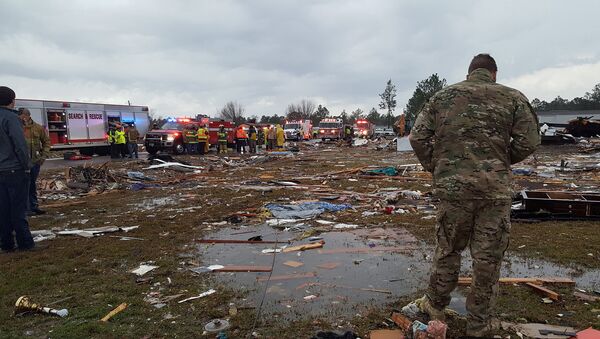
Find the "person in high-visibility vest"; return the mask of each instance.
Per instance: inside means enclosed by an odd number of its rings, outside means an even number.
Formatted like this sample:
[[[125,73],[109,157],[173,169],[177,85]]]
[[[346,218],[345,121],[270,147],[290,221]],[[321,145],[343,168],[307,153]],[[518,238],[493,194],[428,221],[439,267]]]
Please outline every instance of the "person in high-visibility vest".
[[[198,143],[197,134],[196,129],[194,125],[189,125],[185,127],[184,136],[184,147],[187,153],[189,154],[193,154],[197,153]]]
[[[278,149],[282,149],[284,145],[285,140],[285,136],[284,131],[280,124],[277,124],[276,127],[276,137],[277,147]]]
[[[246,153],[246,147],[248,139],[248,136],[246,132],[243,128],[243,125],[241,125],[237,127],[236,132],[236,146],[237,152],[241,154]]]
[[[227,137],[227,133],[223,125],[219,125],[218,138],[218,153],[227,153],[228,149],[227,145],[228,143]]]
[[[119,152],[118,147],[115,142],[116,142],[116,135],[115,133],[116,127],[112,126],[110,126],[108,133],[108,140],[110,144],[110,153],[111,159],[118,159],[119,157]]]
[[[197,131],[198,149],[199,149],[200,155],[204,155],[206,150],[206,146],[208,142],[208,131],[204,126],[200,126]]]
[[[252,153],[256,153],[257,139],[257,133],[256,129],[252,124],[249,128],[249,133],[248,131],[249,137],[248,141],[249,143],[249,152]]]
[[[125,133],[121,125],[117,124],[114,129],[109,130],[109,140],[111,143],[111,158],[125,158],[127,154],[126,143],[127,143]]]

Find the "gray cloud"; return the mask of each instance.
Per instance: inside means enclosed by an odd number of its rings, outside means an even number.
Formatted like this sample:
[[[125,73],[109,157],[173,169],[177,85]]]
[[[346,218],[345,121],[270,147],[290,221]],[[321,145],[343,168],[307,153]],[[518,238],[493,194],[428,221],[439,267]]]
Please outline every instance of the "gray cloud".
[[[385,1],[169,1],[66,1],[0,0],[4,13],[9,13],[0,29],[0,76],[6,85],[14,87],[20,97],[133,103],[148,105],[161,115],[213,113],[229,99],[245,104],[249,115],[282,113],[289,103],[305,98],[327,105],[331,112],[377,107],[378,97],[389,77],[397,84],[399,107],[403,107],[418,81],[436,72],[451,83],[463,80],[470,57],[479,52],[491,52],[499,63],[499,81],[516,86],[531,98],[538,97],[549,100],[558,95],[569,97],[582,94],[600,80],[600,47],[593,38],[600,32],[600,23],[595,17],[600,5],[591,0],[568,3],[561,1]]]

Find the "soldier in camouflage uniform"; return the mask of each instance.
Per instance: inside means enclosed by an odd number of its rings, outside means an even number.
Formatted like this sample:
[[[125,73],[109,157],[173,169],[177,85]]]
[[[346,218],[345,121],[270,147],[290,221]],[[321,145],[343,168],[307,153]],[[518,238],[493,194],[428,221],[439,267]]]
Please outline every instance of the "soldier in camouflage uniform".
[[[467,336],[482,336],[494,329],[490,312],[497,289],[501,263],[509,242],[511,196],[511,172],[510,165],[522,161],[536,149],[540,142],[537,116],[524,95],[516,90],[496,83],[497,66],[493,58],[487,54],[479,54],[472,60],[466,80],[440,90],[425,105],[418,116],[410,135],[410,142],[423,167],[433,174],[434,196],[440,200],[436,225],[437,242],[429,285],[426,295],[417,301],[417,305],[433,319],[444,320],[444,310],[450,301],[450,294],[457,285],[462,251],[469,245],[473,261],[473,280],[466,303],[468,314]]]

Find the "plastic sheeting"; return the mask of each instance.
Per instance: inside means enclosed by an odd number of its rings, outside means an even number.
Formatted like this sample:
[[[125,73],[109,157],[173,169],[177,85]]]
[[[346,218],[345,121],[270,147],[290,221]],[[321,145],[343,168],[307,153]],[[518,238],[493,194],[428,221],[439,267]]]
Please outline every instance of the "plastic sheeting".
[[[385,168],[381,168],[366,170],[364,170],[364,173],[371,175],[379,175],[394,176],[398,175],[398,170],[394,167],[383,167]]]
[[[348,209],[352,207],[350,204],[334,204],[326,202],[307,202],[299,204],[293,204],[283,205],[270,203],[265,206],[275,218],[282,219],[299,219],[312,218],[327,211],[334,212]]]

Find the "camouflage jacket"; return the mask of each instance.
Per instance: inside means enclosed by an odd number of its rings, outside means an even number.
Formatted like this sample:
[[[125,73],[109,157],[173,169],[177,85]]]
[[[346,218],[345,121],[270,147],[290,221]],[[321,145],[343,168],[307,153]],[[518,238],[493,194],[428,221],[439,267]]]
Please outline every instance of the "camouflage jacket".
[[[533,152],[540,143],[540,137],[537,117],[525,96],[517,90],[495,83],[490,72],[485,69],[476,69],[468,75],[466,80],[443,89],[436,93],[423,107],[410,134],[410,141],[418,158],[426,170],[432,172],[434,183],[434,194],[437,198],[449,200],[470,199],[511,199],[511,172],[510,165],[521,161]]]
[[[27,144],[29,154],[32,164],[42,164],[44,160],[48,158],[50,154],[50,140],[46,132],[42,126],[36,123],[32,119],[28,122],[23,124],[23,128],[25,137]]]

